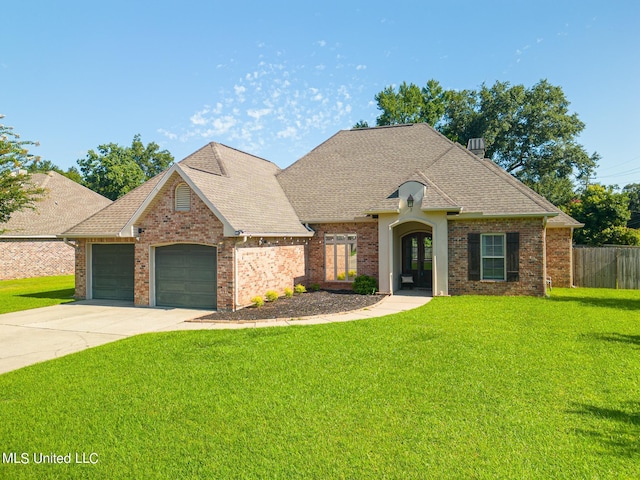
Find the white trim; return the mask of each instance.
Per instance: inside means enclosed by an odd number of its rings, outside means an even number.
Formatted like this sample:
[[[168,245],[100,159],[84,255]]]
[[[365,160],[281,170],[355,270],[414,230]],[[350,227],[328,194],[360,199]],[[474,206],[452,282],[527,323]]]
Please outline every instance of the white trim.
[[[507,244],[506,233],[482,233],[480,241],[480,281],[491,282],[502,282],[507,280]],[[503,259],[503,278],[495,279],[484,279],[484,263],[483,261],[485,258],[490,259]],[[498,237],[496,236],[502,237],[503,241],[503,256],[487,256],[483,255],[483,239],[491,236]]]

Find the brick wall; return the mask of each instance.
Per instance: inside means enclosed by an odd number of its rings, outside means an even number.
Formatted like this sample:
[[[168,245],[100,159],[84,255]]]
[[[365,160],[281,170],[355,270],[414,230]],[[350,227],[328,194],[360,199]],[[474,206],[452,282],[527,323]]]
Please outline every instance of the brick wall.
[[[150,258],[151,246],[176,243],[194,243],[217,247],[217,297],[218,309],[230,310],[234,308],[233,297],[233,240],[223,238],[223,224],[193,191],[191,195],[190,211],[174,211],[175,187],[184,181],[178,174],[174,174],[167,182],[143,214],[136,227],[144,229],[135,245],[135,280],[134,301],[136,305],[149,305],[150,271]]]
[[[571,287],[573,284],[573,278],[572,239],[572,230],[569,228],[547,228],[546,233],[547,274],[552,280],[552,285],[559,287]]]
[[[236,252],[237,261],[238,306],[244,306],[249,304],[254,296],[264,296],[267,290],[275,290],[282,296],[286,287],[293,288],[296,283],[305,283],[305,239],[274,239],[270,238],[262,239],[253,238],[244,243],[238,243]]]
[[[448,221],[449,293],[453,295],[476,294],[481,295],[526,295],[543,296],[546,292],[545,255],[545,230],[541,219],[496,219],[486,220]],[[472,233],[507,233],[510,232],[519,232],[519,281],[512,282],[500,281],[468,281],[468,263],[467,234]]]
[[[324,234],[357,234],[357,275],[363,274],[378,278],[379,267],[378,246],[378,226],[377,222],[356,222],[313,224],[309,226],[316,232],[314,236],[309,242],[307,264],[307,280],[309,284],[318,283],[322,288],[331,289],[351,289],[351,282],[325,282],[325,251]]]
[[[24,239],[0,239],[0,280],[40,277],[58,275],[74,274],[74,248],[57,239],[44,239],[40,240]]]

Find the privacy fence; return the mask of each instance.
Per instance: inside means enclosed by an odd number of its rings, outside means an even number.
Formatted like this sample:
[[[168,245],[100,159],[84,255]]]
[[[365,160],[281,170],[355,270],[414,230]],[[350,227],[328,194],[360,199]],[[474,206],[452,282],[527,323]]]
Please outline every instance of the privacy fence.
[[[595,247],[575,246],[573,250],[574,278],[574,284],[579,287],[611,288],[624,289],[640,289],[640,247],[611,246],[601,247]]]

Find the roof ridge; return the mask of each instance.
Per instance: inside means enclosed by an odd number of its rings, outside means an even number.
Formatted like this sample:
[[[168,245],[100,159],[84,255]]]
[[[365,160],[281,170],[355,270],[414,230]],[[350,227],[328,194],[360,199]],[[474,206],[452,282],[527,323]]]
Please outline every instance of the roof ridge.
[[[427,181],[429,185],[433,187],[437,192],[439,194],[446,200],[450,202],[454,205],[461,205],[443,190],[433,181],[428,178],[423,172],[419,171],[417,172]]]

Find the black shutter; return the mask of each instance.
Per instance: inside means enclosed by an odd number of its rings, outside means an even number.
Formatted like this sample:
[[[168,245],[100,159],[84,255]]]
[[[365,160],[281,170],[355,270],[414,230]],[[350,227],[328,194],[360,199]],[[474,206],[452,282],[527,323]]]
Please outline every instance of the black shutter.
[[[476,233],[468,233],[468,280],[473,281],[480,281],[480,264],[481,260],[480,243],[480,234]]]
[[[507,281],[512,282],[519,281],[519,232],[506,233],[507,246],[506,244],[507,262]]]

